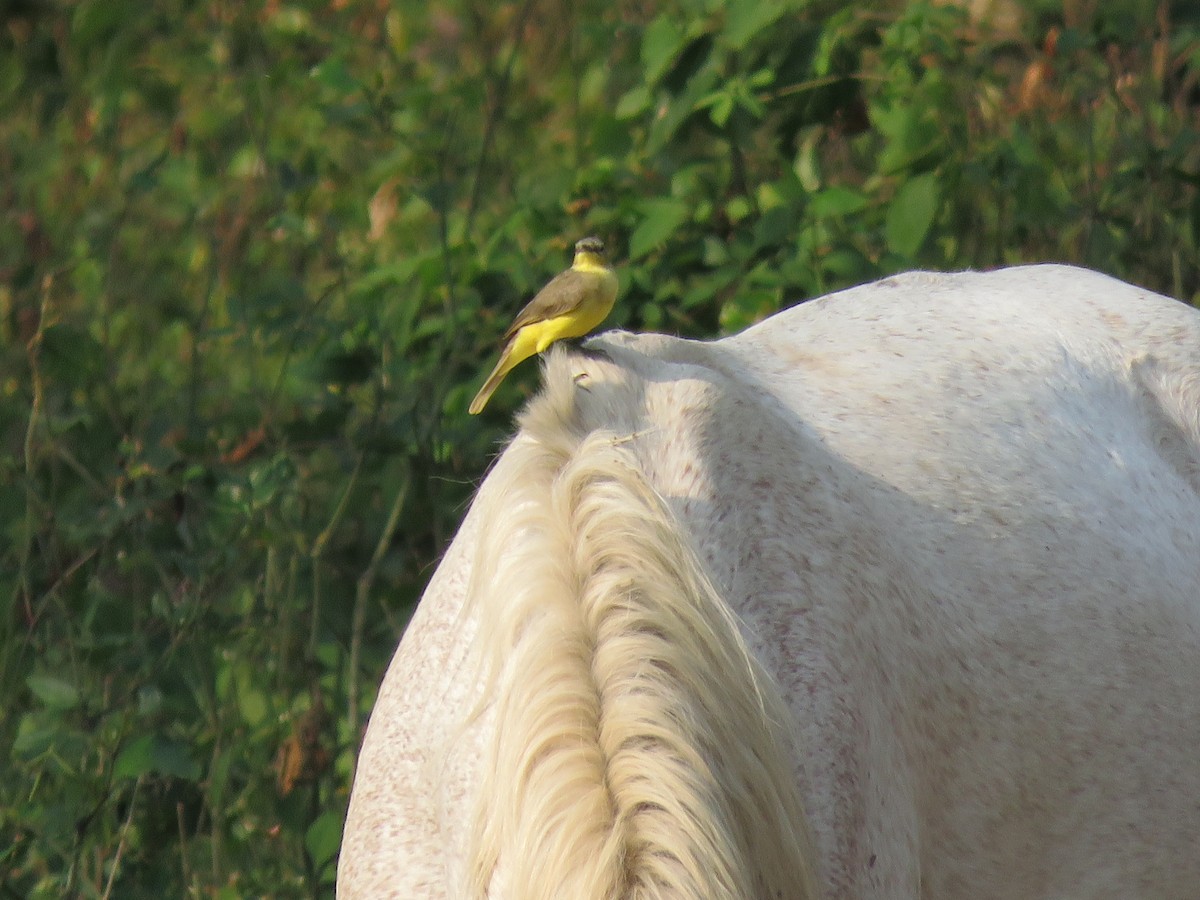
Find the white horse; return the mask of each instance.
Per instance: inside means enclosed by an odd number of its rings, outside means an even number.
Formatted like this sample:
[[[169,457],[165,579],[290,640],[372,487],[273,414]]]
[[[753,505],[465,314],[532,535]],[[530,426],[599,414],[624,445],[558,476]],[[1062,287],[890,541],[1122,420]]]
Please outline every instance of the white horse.
[[[709,343],[615,332],[593,340],[594,357],[556,350],[548,358],[543,392],[530,404],[431,583],[386,675],[362,750],[338,868],[341,898],[973,898],[1150,898],[1200,898],[1200,313],[1182,304],[1084,269],[1037,265],[982,274],[907,274],[825,297],[785,311],[737,336]]]

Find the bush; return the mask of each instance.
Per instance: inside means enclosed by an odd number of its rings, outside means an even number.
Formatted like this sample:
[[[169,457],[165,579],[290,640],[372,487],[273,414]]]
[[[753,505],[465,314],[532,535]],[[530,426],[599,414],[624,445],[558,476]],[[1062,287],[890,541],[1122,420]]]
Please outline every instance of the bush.
[[[0,728],[12,775],[0,788],[0,886],[6,896],[328,895],[356,748],[380,676],[423,585],[534,372],[514,372],[481,419],[464,414],[509,319],[586,232],[616,244],[623,289],[612,323],[703,336],[740,328],[792,302],[909,267],[960,268],[1052,259],[1085,264],[1190,300],[1198,295],[1200,17],[1181,1],[1150,17],[1133,1],[1064,22],[1047,2],[997,32],[951,7],[914,0],[879,13],[824,3],[678,0],[635,10],[612,4],[237,3],[86,1],[70,4],[11,3],[0,15],[0,310],[0,521],[5,537],[0,579],[10,606],[0,628],[0,681],[8,712]]]

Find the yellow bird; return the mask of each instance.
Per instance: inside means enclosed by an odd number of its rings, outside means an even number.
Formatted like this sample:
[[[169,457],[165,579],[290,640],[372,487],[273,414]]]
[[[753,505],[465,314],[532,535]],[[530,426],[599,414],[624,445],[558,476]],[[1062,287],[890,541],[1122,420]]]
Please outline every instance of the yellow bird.
[[[505,334],[506,344],[495,367],[470,405],[469,412],[473,415],[480,413],[504,377],[518,364],[532,355],[542,352],[558,339],[582,336],[598,326],[609,314],[615,302],[618,285],[617,277],[606,261],[604,243],[596,237],[586,237],[576,243],[572,266],[559,274],[543,287],[518,315]]]

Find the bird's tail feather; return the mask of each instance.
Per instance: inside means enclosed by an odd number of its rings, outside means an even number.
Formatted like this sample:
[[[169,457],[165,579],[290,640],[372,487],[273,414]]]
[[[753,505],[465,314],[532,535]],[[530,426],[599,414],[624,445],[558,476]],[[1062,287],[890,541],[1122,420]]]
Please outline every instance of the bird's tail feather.
[[[514,364],[511,360],[511,354],[507,347],[492,372],[479,390],[469,407],[469,414],[478,415],[484,408],[497,388]]]

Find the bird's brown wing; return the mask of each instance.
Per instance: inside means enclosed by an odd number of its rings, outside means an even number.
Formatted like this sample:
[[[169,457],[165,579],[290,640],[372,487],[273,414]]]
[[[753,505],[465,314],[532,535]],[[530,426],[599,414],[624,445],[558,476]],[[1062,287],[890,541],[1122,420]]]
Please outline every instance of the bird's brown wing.
[[[504,340],[508,340],[522,328],[529,324],[559,316],[572,311],[594,286],[595,275],[590,273],[581,273],[572,268],[560,273],[547,283],[521,311],[505,333]]]

